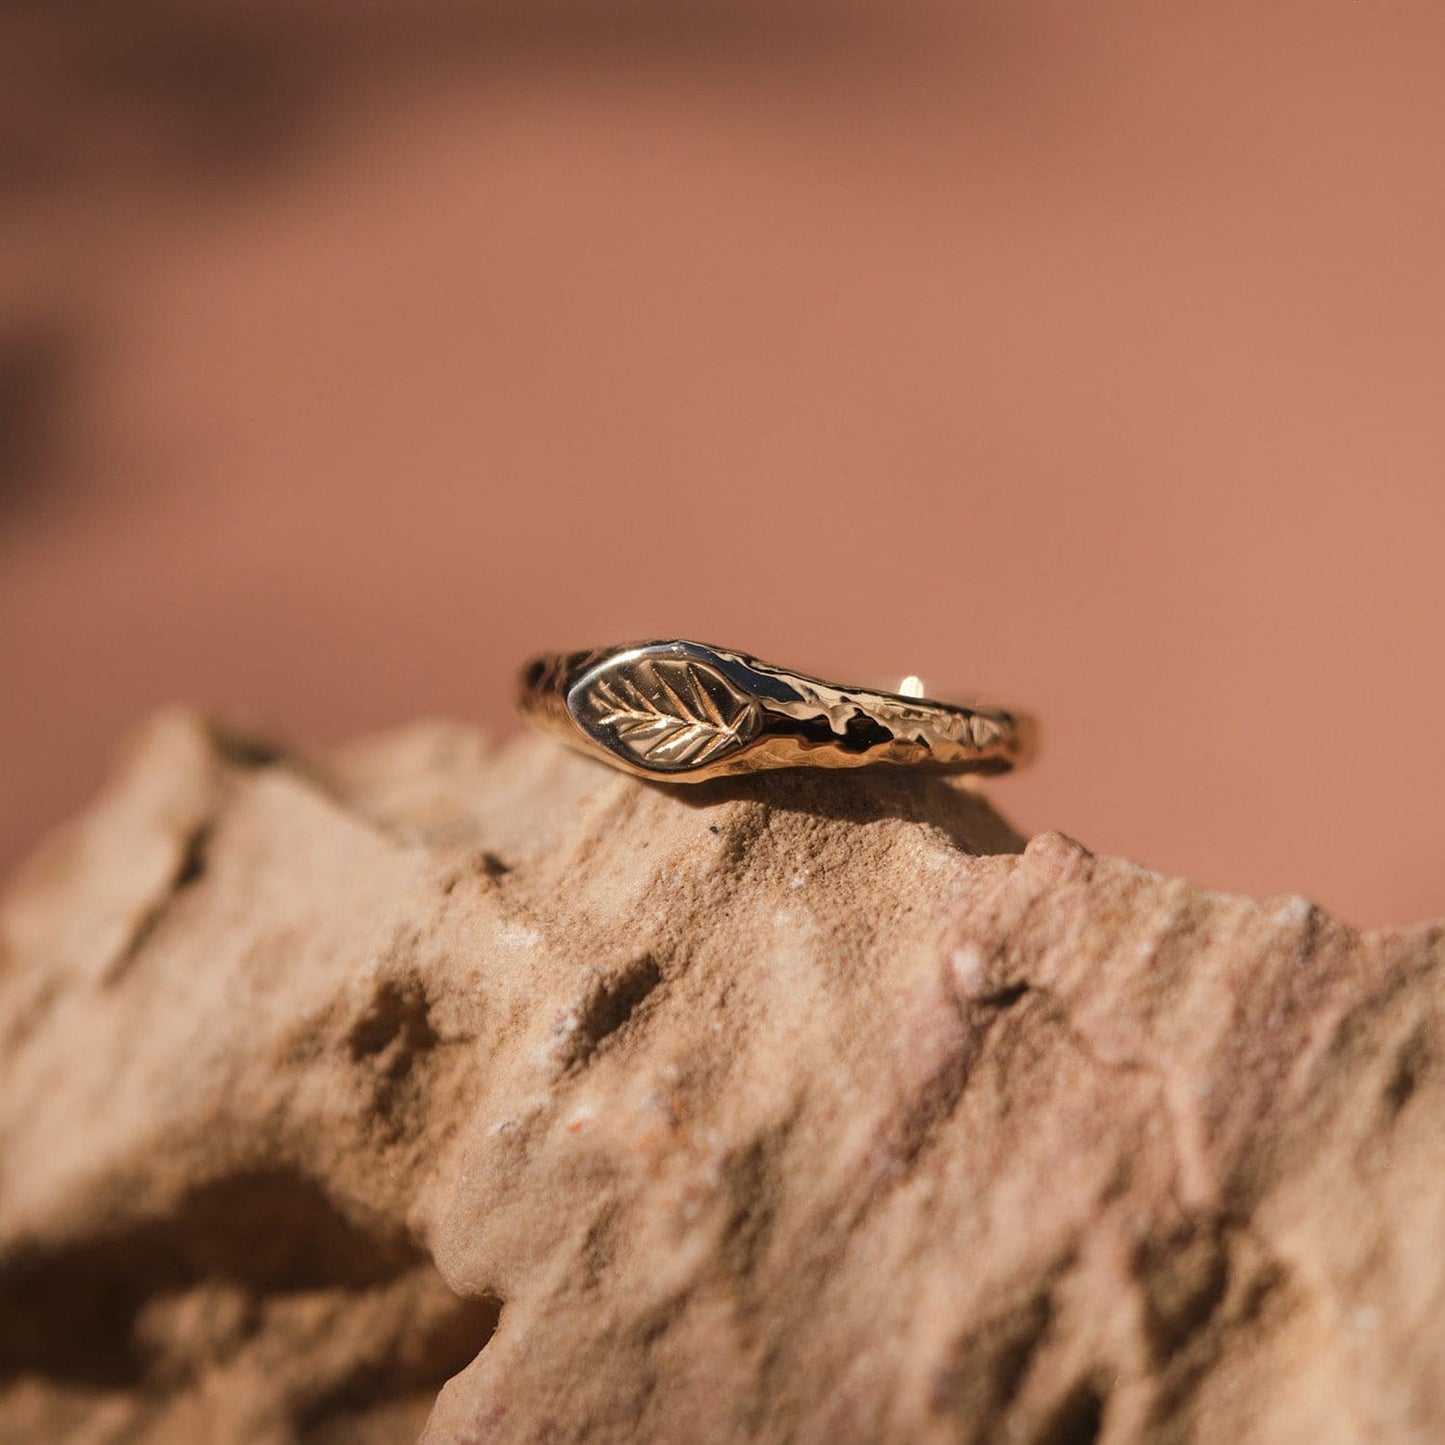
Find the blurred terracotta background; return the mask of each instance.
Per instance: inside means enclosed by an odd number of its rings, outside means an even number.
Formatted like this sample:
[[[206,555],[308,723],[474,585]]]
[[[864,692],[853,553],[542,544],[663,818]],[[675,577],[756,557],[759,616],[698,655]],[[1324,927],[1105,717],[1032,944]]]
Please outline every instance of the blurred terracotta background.
[[[1360,924],[1445,913],[1445,417],[1445,8],[1437,3],[1140,4],[533,0],[533,4],[37,0],[0,11],[0,863],[8,864],[93,790],[121,736],[158,703],[189,699],[312,746],[420,714],[474,718],[507,733],[513,667],[530,650],[660,634],[695,635],[856,681],[922,674],[936,691],[978,690],[1033,707],[1046,721],[1044,761],[991,791],[1022,828],[1060,827],[1089,843],[1226,889],[1305,893]]]

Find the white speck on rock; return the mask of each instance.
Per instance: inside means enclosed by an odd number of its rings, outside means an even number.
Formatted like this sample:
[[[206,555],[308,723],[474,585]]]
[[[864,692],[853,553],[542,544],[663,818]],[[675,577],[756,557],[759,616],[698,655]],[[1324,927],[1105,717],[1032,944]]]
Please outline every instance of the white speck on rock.
[[[986,962],[982,949],[975,942],[969,941],[957,945],[949,954],[949,964],[956,988],[965,997],[973,998],[986,993],[988,989]]]
[[[497,931],[498,940],[505,945],[527,949],[534,948],[542,942],[541,934],[537,931],[508,919],[500,924]]]

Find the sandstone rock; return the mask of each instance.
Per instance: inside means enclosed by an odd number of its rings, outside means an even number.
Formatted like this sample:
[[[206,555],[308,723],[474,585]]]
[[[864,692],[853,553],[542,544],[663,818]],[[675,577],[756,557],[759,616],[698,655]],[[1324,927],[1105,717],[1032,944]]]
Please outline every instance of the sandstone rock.
[[[0,1439],[19,1441],[739,1441],[1437,1441],[1445,1437],[1445,929],[1359,935],[1295,898],[1257,902],[1208,893],[1044,834],[1026,847],[978,795],[927,779],[786,775],[668,792],[527,739],[494,753],[467,730],[422,726],[304,765],[177,715],[155,723],[102,800],[14,879],[0,913]]]

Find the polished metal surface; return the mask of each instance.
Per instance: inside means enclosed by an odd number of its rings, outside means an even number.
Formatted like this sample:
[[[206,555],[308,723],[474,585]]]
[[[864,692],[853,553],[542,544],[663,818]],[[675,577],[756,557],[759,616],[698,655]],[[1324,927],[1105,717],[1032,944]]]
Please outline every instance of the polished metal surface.
[[[536,658],[521,673],[518,707],[526,719],[557,733],[572,745],[630,773],[668,782],[688,782],[771,769],[801,767],[850,768],[888,766],[951,773],[999,773],[1026,762],[1033,748],[1034,724],[1027,715],[988,707],[947,704],[922,697],[918,678],[906,678],[899,693],[845,687],[776,667],[737,651],[674,639]]]

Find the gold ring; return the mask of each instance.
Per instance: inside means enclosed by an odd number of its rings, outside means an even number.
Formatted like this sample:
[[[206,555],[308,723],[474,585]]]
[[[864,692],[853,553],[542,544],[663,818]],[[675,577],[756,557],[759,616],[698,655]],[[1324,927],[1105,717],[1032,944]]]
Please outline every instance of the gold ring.
[[[556,733],[575,747],[631,774],[676,783],[773,769],[805,767],[848,768],[890,766],[949,773],[999,773],[1024,763],[1032,753],[1036,727],[1027,715],[990,707],[948,704],[925,698],[917,679],[906,679],[897,694],[842,686],[767,664],[740,652],[683,640],[655,641],[538,657],[521,673],[518,706],[526,720]]]

